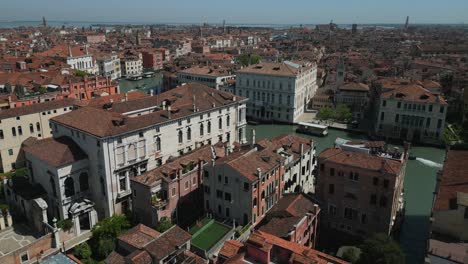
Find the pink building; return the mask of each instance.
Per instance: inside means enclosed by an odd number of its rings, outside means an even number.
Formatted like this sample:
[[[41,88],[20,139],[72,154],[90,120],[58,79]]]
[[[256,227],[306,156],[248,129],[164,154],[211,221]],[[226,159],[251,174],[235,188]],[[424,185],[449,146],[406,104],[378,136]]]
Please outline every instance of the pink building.
[[[318,222],[320,210],[318,205],[313,202],[311,198],[301,193],[294,193],[292,194],[285,194],[281,200],[267,213],[265,219],[257,226],[259,230],[281,238],[291,242],[293,242],[312,248],[314,247],[316,243]]]
[[[213,158],[213,150],[212,146],[207,145],[192,152],[171,161],[155,169],[135,177],[131,179],[131,183],[133,208],[133,212],[137,221],[149,226],[155,226],[162,217],[166,217],[172,220],[173,222],[185,227],[190,225],[203,214],[203,194],[200,188],[203,179],[202,174],[204,165]],[[224,151],[216,151],[220,154]]]
[[[260,231],[254,231],[245,243],[230,240],[226,241],[219,253],[219,256],[216,263],[220,264],[225,263],[251,263],[268,264],[272,263],[285,264],[348,264],[348,262],[313,249],[311,249],[297,243],[291,242],[267,233]]]
[[[329,148],[320,153],[318,158],[319,172],[317,191],[317,195],[327,210],[322,215],[322,221],[330,228],[358,236],[365,237],[374,233],[384,233],[389,234],[397,229],[403,208],[403,189],[407,156],[407,152],[400,152],[394,149],[386,150],[383,142],[353,142],[349,141],[338,148]]]

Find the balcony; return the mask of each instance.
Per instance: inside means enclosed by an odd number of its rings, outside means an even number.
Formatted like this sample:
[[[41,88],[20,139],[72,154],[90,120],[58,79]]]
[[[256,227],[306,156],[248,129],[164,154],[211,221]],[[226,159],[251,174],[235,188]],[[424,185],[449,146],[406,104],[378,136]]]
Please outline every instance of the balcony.
[[[164,208],[168,205],[168,201],[166,197],[163,193],[157,193],[151,197],[151,205],[158,210],[164,210]]]
[[[131,190],[129,189],[127,190],[121,190],[117,195],[117,199],[120,199],[130,195],[131,194]]]
[[[164,209],[168,203],[168,201],[167,200],[157,199],[153,199],[155,198],[154,196],[151,200],[151,205],[158,210]]]

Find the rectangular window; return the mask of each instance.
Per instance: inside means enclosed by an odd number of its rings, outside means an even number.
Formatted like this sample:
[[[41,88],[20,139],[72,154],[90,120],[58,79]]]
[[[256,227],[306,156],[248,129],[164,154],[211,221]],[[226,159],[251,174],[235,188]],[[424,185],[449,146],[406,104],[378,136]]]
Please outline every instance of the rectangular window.
[[[386,105],[386,100],[383,100],[382,102],[382,106],[385,107]]]
[[[250,184],[246,182],[245,181],[243,187],[244,185],[244,191],[248,191],[249,189]]]
[[[375,205],[377,201],[377,196],[374,194],[372,194],[370,198],[370,204]]]
[[[231,194],[226,192],[224,194],[226,202],[227,201],[231,201]]]
[[[176,188],[174,188],[176,187],[172,188],[172,193],[171,194],[173,198],[176,194]]]
[[[330,176],[334,176],[335,174],[335,169],[334,168],[330,168]]]
[[[383,183],[383,187],[386,188],[388,188],[389,184],[389,180],[385,179]]]
[[[380,180],[376,177],[373,177],[373,185],[376,186],[378,185],[379,181]]]
[[[223,192],[220,190],[216,190],[216,194],[217,198],[218,198],[222,199],[223,197]]]
[[[4,135],[3,130],[0,130],[0,139],[4,139]]]
[[[336,215],[337,211],[337,210],[336,206],[332,205],[329,205],[328,211],[329,215],[334,216]]]
[[[329,193],[332,194],[334,193],[334,184],[329,184]]]
[[[189,187],[189,181],[186,181],[185,184],[185,189],[186,191]]]
[[[227,185],[228,183],[228,178],[226,175],[224,178],[224,184]]]
[[[13,149],[9,149],[8,152],[8,153],[11,157],[13,154]]]
[[[381,111],[380,120],[383,121],[384,120],[384,116],[385,116],[383,111],[382,113]]]

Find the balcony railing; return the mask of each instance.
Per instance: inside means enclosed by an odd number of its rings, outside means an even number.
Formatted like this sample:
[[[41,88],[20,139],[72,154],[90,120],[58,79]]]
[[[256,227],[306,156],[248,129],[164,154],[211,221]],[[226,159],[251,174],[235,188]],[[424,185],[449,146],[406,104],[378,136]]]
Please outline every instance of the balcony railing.
[[[160,209],[164,208],[168,203],[168,201],[167,199],[163,199],[156,196],[153,196],[151,200],[151,202],[152,206],[159,210]]]

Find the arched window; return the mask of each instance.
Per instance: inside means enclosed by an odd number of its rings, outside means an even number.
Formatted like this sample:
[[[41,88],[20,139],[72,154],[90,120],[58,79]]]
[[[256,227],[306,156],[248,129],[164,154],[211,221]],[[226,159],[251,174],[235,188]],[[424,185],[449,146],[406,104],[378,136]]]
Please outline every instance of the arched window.
[[[257,198],[254,198],[253,203],[253,207],[257,206]]]
[[[262,200],[265,199],[265,191],[263,190],[261,194],[261,198]]]
[[[226,126],[229,127],[230,125],[230,118],[229,114],[226,118]]]
[[[200,136],[203,136],[204,134],[204,127],[202,122],[200,125]]]
[[[64,183],[65,187],[65,195],[66,197],[70,197],[74,195],[75,194],[74,181],[71,177],[70,177],[66,179]]]
[[[222,129],[222,120],[221,116],[218,120],[218,125],[219,129]]]
[[[14,127],[12,127],[12,135],[15,136],[16,136],[16,128]]]
[[[37,121],[36,126],[37,131],[40,131],[41,127],[40,128],[40,123],[38,122]]]
[[[80,191],[84,191],[88,190],[89,186],[88,177],[88,173],[86,172],[82,172],[79,177],[80,189]]]
[[[179,130],[178,135],[178,141],[179,143],[183,143],[183,134],[181,130]]]
[[[155,147],[156,151],[160,151],[161,149],[161,141],[160,137],[156,137],[155,143]]]
[[[190,142],[191,138],[191,129],[190,126],[187,130],[187,140],[189,140]]]
[[[32,123],[31,123],[29,127],[30,129],[30,133],[34,133],[34,127]]]
[[[208,121],[207,128],[207,133],[211,133],[211,123],[212,122]]]

